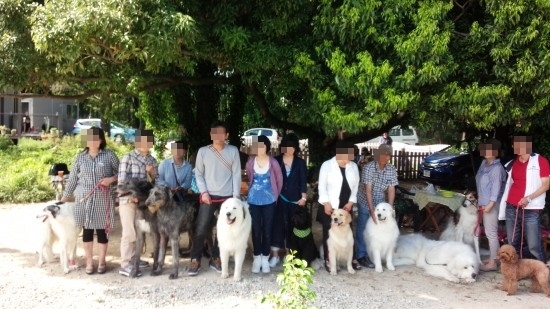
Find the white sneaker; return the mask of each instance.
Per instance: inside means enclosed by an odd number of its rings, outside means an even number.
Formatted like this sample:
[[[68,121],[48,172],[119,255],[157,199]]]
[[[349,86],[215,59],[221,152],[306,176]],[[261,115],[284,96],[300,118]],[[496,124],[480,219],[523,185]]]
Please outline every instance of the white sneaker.
[[[263,273],[270,273],[270,269],[269,256],[263,256],[262,254],[261,259],[261,268]]]
[[[272,268],[276,267],[280,260],[281,259],[277,256],[272,257],[269,261],[269,266]]]
[[[262,264],[261,256],[259,255],[253,257],[252,269],[252,273],[259,273],[261,268]]]

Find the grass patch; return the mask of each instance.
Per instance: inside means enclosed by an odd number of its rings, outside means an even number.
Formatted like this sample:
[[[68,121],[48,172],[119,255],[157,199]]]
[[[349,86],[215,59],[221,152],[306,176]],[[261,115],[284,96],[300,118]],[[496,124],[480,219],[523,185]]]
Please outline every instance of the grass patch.
[[[50,176],[47,174],[52,163],[64,163],[68,164],[70,170],[75,157],[83,148],[79,137],[65,136],[67,137],[50,139],[40,141],[26,138],[21,138],[17,146],[5,141],[0,137],[0,169],[3,173],[2,181],[0,183],[0,203],[18,203],[41,202],[55,199],[55,193],[50,184]],[[107,148],[113,150],[120,159],[126,153],[133,149],[133,145],[119,145],[108,140]]]

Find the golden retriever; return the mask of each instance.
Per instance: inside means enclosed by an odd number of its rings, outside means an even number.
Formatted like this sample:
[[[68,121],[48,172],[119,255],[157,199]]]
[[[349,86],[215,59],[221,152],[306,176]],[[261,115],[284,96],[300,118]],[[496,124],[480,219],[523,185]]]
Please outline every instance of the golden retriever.
[[[329,255],[330,269],[330,275],[337,275],[337,260],[345,260],[347,267],[349,273],[354,275],[355,271],[352,266],[354,244],[353,233],[350,224],[352,220],[350,213],[343,209],[338,209],[333,211],[331,218],[331,227],[329,230],[329,236],[327,243]]]

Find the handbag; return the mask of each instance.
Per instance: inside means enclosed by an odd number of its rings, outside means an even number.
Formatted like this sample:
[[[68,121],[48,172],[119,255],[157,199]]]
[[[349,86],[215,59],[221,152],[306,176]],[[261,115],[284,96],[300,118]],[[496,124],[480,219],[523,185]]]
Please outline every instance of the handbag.
[[[184,200],[185,193],[179,182],[177,178],[176,170],[173,162],[172,164],[174,175],[176,182],[177,185],[180,189],[174,192],[173,197],[174,201],[179,202],[183,202]]]

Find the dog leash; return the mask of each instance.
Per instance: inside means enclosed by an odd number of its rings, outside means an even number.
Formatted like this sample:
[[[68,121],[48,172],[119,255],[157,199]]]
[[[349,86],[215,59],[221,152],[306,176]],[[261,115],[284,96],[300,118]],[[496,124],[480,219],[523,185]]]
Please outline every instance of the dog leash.
[[[222,198],[218,199],[211,199],[211,203],[222,203],[228,199],[229,198]],[[201,193],[199,196],[199,203],[203,204],[202,203],[203,201],[202,196],[208,193]]]
[[[111,229],[110,227],[111,223],[111,205],[109,197],[109,193],[110,191],[109,186],[102,186],[100,181],[90,190],[86,196],[82,198],[80,202],[83,202],[90,198],[94,191],[95,191],[99,188],[101,192],[105,194],[106,200],[107,209],[106,214],[106,222],[105,231],[107,236],[107,240]]]
[[[280,194],[279,193],[279,197],[284,201],[288,203],[296,204],[297,206],[298,202],[299,201],[291,201],[287,199],[284,195]]]
[[[481,224],[483,216],[484,210],[484,208],[479,207],[477,213],[477,220],[476,225],[473,232],[474,236],[479,237],[481,233]]]
[[[522,207],[522,223],[521,234],[520,247],[520,251],[519,256],[520,254],[520,259],[522,259],[523,251],[523,239],[524,227],[523,229],[524,221],[524,214],[525,208]],[[516,227],[517,227],[517,220],[519,212],[519,210],[516,206],[516,214],[514,222],[514,226],[511,243],[513,244],[514,243]]]

